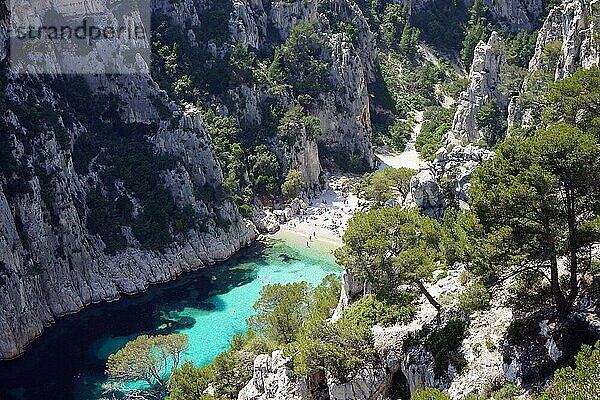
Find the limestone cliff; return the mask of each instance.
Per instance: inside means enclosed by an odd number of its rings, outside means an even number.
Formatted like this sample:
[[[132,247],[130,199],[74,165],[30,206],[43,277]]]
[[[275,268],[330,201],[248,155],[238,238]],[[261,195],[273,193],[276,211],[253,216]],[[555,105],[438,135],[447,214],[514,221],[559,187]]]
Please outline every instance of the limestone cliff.
[[[538,26],[539,20],[543,17],[545,9],[545,1],[541,0],[484,0],[484,3],[489,10],[492,20],[497,27],[513,32],[524,31],[534,31]],[[418,12],[419,9],[427,5],[431,0],[405,0],[401,2],[410,6],[411,12]],[[473,5],[474,0],[463,0],[462,3],[468,9]]]
[[[241,217],[234,202],[227,196],[214,197],[221,189],[223,177],[200,116],[194,109],[184,110],[174,104],[146,74],[147,66],[136,74],[116,76],[104,75],[69,78],[53,75],[16,75],[7,69],[6,46],[2,43],[2,91],[4,99],[1,122],[0,205],[0,359],[12,358],[22,353],[26,345],[59,317],[79,310],[89,304],[118,298],[123,293],[132,294],[145,290],[149,284],[171,280],[183,272],[201,268],[227,258],[254,239],[256,234],[253,224]],[[50,53],[42,66],[31,64],[32,72],[57,60]],[[42,3],[36,3],[40,13],[46,12]],[[56,63],[56,73],[61,71],[61,63]]]
[[[256,237],[255,225],[241,217],[238,207],[223,186],[224,176],[200,110],[172,100],[173,88],[149,77],[150,69],[143,58],[133,58],[139,74],[59,77],[61,62],[51,54],[26,67],[35,72],[55,65],[54,73],[44,76],[11,74],[6,61],[7,13],[3,11],[0,25],[2,93],[7,95],[1,110],[0,147],[0,358],[14,358],[23,352],[26,345],[62,315],[78,311],[86,305],[145,290],[150,284],[173,279],[183,272],[196,269],[227,258]],[[270,2],[255,0],[236,0],[232,2],[152,1],[152,13],[183,34],[184,47],[206,58],[198,68],[209,70],[214,64],[226,62],[235,44],[244,46],[262,57],[284,42],[294,27],[303,22],[314,23],[325,43],[320,52],[335,88],[304,105],[308,114],[317,118],[323,135],[314,138],[299,126],[296,142],[284,149],[275,126],[264,143],[280,157],[284,169],[300,169],[311,193],[322,187],[323,151],[349,158],[353,157],[372,167],[371,132],[367,83],[374,77],[375,51],[374,39],[359,8],[349,0],[332,1],[338,16],[360,27],[357,37],[351,40],[344,34],[334,32],[327,17],[319,12],[316,1]],[[233,116],[247,132],[267,123],[265,111],[275,104],[284,112],[298,102],[287,88],[277,93],[269,82],[243,83],[219,92],[202,93],[196,104],[213,107],[217,116]],[[203,35],[215,12],[225,12],[226,27],[217,26],[214,38]],[[86,58],[89,67],[103,66],[99,51]],[[111,10],[93,10],[96,15],[112,19]],[[36,3],[38,18],[49,3]],[[121,42],[119,49],[127,52],[128,46]]]
[[[530,104],[525,93],[546,87],[551,81],[565,78],[582,68],[589,68],[599,63],[600,51],[600,44],[597,33],[599,28],[600,4],[597,0],[566,0],[552,9],[539,32],[535,48],[535,52],[529,64],[528,74],[521,88],[521,94],[512,98],[508,110],[508,124],[509,130],[516,127],[529,128],[542,110],[534,104]]]
[[[559,5],[552,9],[539,32],[534,55],[529,65],[530,73],[544,68],[544,49],[552,42],[559,42],[561,50],[555,66],[550,66],[554,71],[555,79],[562,79],[574,73],[577,69],[590,67],[599,63],[600,45],[598,36],[600,12],[600,2],[596,0],[566,0]]]
[[[493,32],[487,42],[479,42],[475,50],[474,56],[469,75],[469,85],[466,91],[461,94],[451,129],[446,138],[447,143],[459,144],[464,142],[473,143],[483,138],[483,134],[477,126],[476,120],[477,114],[483,106],[495,100],[504,108],[507,100],[499,89],[500,79],[500,69],[504,59],[503,41],[497,33]]]
[[[369,97],[366,85],[374,79],[374,68],[376,56],[375,41],[364,16],[356,4],[349,0],[332,0],[328,4],[337,21],[341,21],[354,25],[358,28],[355,40],[351,40],[347,35],[333,32],[328,16],[319,13],[316,1],[307,1],[299,0],[292,2],[269,2],[267,7],[260,2],[235,2],[235,11],[230,24],[231,39],[262,50],[275,43],[285,40],[295,26],[304,23],[317,23],[320,31],[325,33],[326,43],[322,51],[322,60],[328,64],[331,80],[331,85],[336,89],[320,94],[317,102],[308,109],[309,114],[316,116],[320,121],[322,134],[318,139],[319,147],[328,154],[317,154],[316,148],[299,146],[306,154],[297,156],[301,159],[325,158],[337,152],[354,155],[368,167],[373,167],[373,158],[370,140],[372,130],[369,109]],[[267,88],[252,87],[239,97],[237,106],[246,109],[245,115],[260,115],[259,108]],[[303,174],[308,177],[318,176],[320,165],[313,168]],[[293,103],[293,96],[284,92],[284,103]],[[268,28],[273,27],[279,37],[273,37]]]
[[[6,88],[7,102],[2,128],[3,166],[0,176],[0,224],[2,231],[0,243],[0,274],[3,278],[0,287],[0,358],[14,358],[24,350],[24,346],[59,316],[74,312],[91,303],[118,298],[122,292],[130,294],[145,290],[149,284],[173,279],[183,272],[199,268],[227,258],[254,239],[255,231],[252,224],[242,219],[232,201],[226,197],[218,202],[203,199],[202,192],[219,190],[222,180],[220,168],[210,147],[200,116],[191,111],[172,109],[172,120],[160,120],[156,110],[142,112],[142,108],[160,95],[153,85],[136,85],[146,79],[129,80],[129,90],[120,99],[122,106],[112,118],[117,122],[121,117],[126,130],[141,126],[145,131],[131,140],[131,151],[147,152],[148,156],[169,159],[169,165],[155,166],[156,170],[136,170],[144,165],[131,165],[131,174],[158,174],[154,180],[158,186],[146,188],[172,202],[172,211],[184,219],[192,219],[181,229],[176,227],[177,221],[167,216],[165,228],[174,239],[161,250],[155,249],[142,229],[140,217],[152,224],[163,218],[161,211],[149,209],[140,190],[116,170],[115,163],[127,161],[114,153],[111,161],[101,159],[106,148],[93,149],[90,139],[99,137],[93,128],[70,104],[72,100],[59,93],[52,79],[22,78],[9,74]],[[117,196],[125,209],[103,210],[98,207],[110,207],[110,196]],[[82,163],[79,143],[83,143],[93,159]],[[123,87],[124,82],[107,80],[101,84],[110,92],[110,86]],[[28,110],[32,104],[42,105],[35,111],[47,116],[42,119]],[[122,219],[114,222],[111,212],[123,212]],[[90,78],[89,87],[100,86],[100,82]],[[107,147],[113,144],[105,136]],[[111,233],[103,229],[108,223]]]

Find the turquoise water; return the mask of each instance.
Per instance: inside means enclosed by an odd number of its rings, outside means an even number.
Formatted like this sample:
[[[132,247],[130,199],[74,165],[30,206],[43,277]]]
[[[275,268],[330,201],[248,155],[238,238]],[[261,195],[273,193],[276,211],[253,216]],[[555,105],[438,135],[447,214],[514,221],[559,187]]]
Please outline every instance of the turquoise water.
[[[0,398],[18,399],[62,399],[91,400],[101,397],[101,385],[105,380],[103,369],[108,355],[117,351],[128,341],[142,334],[163,334],[177,332],[189,335],[189,348],[184,355],[184,359],[193,360],[196,365],[207,365],[221,352],[227,349],[232,336],[247,329],[246,319],[253,314],[252,306],[259,297],[261,288],[267,284],[305,281],[316,285],[329,273],[341,274],[341,269],[334,263],[330,246],[314,244],[307,249],[305,239],[289,236],[284,239],[280,236],[269,239],[270,247],[249,249],[223,265],[185,275],[174,282],[152,287],[148,292],[108,304],[93,306],[76,315],[61,320],[29,348],[25,356],[13,362],[0,363]],[[37,380],[34,386],[31,381],[31,374],[35,374]],[[63,361],[57,366],[57,357]]]

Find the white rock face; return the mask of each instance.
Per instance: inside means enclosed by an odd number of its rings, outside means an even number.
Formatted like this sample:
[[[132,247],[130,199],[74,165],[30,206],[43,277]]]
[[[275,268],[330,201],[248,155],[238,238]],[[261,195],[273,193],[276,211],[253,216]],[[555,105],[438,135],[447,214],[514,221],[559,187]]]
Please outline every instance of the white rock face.
[[[534,55],[529,64],[529,72],[533,74],[542,71],[547,71],[554,74],[555,81],[569,76],[579,69],[587,69],[599,64],[600,56],[600,43],[597,33],[599,28],[600,14],[600,0],[564,0],[562,3],[552,9],[539,32],[537,39]],[[519,103],[518,98],[512,98],[508,110],[508,124],[509,130],[516,126],[531,127],[539,117],[541,110],[530,108]],[[559,42],[561,51],[555,65],[548,65],[548,61],[543,59],[544,50],[551,42]],[[527,82],[523,82],[522,92],[527,91]]]
[[[517,32],[522,30],[531,31],[535,29],[537,21],[544,14],[544,5],[542,0],[485,0],[484,2],[490,11],[493,20],[501,26],[513,32]],[[465,5],[469,7],[473,5],[473,0],[464,0]]]
[[[10,65],[12,70],[24,74],[47,74],[53,76],[62,74],[139,74],[148,76],[150,72],[149,66],[151,49],[150,36],[133,34],[132,28],[128,34],[120,35],[114,40],[85,41],[80,39],[65,40],[59,45],[47,40],[13,40],[11,50],[12,56]],[[70,27],[76,29],[85,17],[93,16],[94,25],[102,27],[112,27],[117,31],[133,26],[147,30],[150,22],[149,14],[137,6],[127,9],[110,2],[95,0],[76,1],[64,0],[41,0],[36,2],[20,1],[10,2],[10,20],[11,28],[16,29],[27,27],[40,28],[48,25],[49,12],[54,10],[67,20],[78,21]],[[50,25],[58,23],[54,20]]]
[[[388,392],[390,388],[392,374],[396,372],[399,368],[399,363],[392,353],[390,354],[387,361],[388,365],[364,368],[356,372],[350,381],[343,383],[337,383],[330,379],[328,380],[329,396],[330,400],[379,400],[388,399]]]
[[[342,285],[340,297],[338,303],[331,320],[334,322],[341,318],[343,311],[350,306],[352,302],[358,298],[371,292],[370,284],[362,282],[354,276],[350,270],[344,269],[342,277]]]
[[[472,175],[479,164],[484,161],[490,159],[494,156],[493,152],[484,148],[469,145],[467,146],[455,146],[448,154],[444,148],[437,152],[435,160],[431,164],[436,176],[446,178],[450,183],[449,194],[460,202],[460,204],[466,206],[468,201],[468,190],[470,186],[469,182]]]
[[[406,325],[398,325],[384,328],[374,327],[375,346],[379,353],[388,354],[393,353],[396,358],[400,360],[400,368],[405,377],[411,394],[418,388],[435,387],[445,391],[452,399],[460,399],[469,394],[484,390],[488,383],[502,376],[504,367],[502,349],[505,334],[513,318],[512,311],[504,303],[506,296],[500,292],[493,294],[490,310],[477,312],[470,316],[469,331],[459,350],[468,363],[468,369],[460,375],[451,365],[443,376],[435,376],[433,369],[433,357],[422,344],[406,348],[404,344],[406,339],[415,335],[427,324],[436,325],[436,310],[422,297],[421,306],[412,322]],[[427,288],[437,300],[444,296],[454,296],[466,288],[460,283],[460,268],[448,271],[448,275]],[[452,304],[456,302],[455,297]]]
[[[564,0],[561,4],[552,9],[538,35],[534,56],[529,65],[529,71],[533,72],[543,69],[543,51],[547,44],[554,41],[560,41],[562,45],[562,53],[557,63],[555,71],[555,79],[562,79],[574,73],[579,68],[589,68],[594,65],[598,65],[600,54],[600,45],[597,33],[600,14],[600,0],[589,1],[583,0]]]
[[[563,353],[558,347],[556,342],[551,334],[555,329],[554,324],[549,324],[549,320],[544,320],[539,323],[540,329],[540,334],[547,339],[545,346],[548,352],[548,356],[556,363]]]
[[[153,123],[157,126],[151,135],[139,138],[152,144],[156,152],[177,158],[177,166],[159,173],[165,186],[177,205],[190,207],[200,215],[224,222],[220,227],[212,221],[203,229],[192,229],[161,252],[141,249],[128,226],[121,227],[128,243],[126,248],[113,255],[105,253],[106,245],[99,236],[89,233],[86,221],[90,212],[86,205],[86,196],[100,181],[98,171],[92,167],[85,171],[76,170],[72,146],[74,138],[96,133],[71,108],[64,105],[68,101],[49,84],[34,77],[19,77],[9,74],[6,92],[8,109],[2,121],[7,130],[6,137],[12,148],[12,155],[19,168],[30,171],[31,179],[0,173],[0,277],[0,359],[13,358],[22,353],[26,345],[37,336],[58,317],[75,312],[90,304],[119,298],[122,293],[134,294],[145,290],[150,284],[172,280],[184,272],[198,269],[226,259],[255,239],[257,233],[252,223],[241,218],[234,202],[226,198],[218,205],[194,197],[194,186],[215,190],[222,184],[222,171],[211,148],[199,113],[192,108],[179,110],[158,87],[156,83],[141,75],[87,77],[88,86],[95,94],[112,95],[120,105],[110,117],[126,123]],[[29,131],[31,126],[16,110],[34,104],[47,104],[48,111],[61,110],[54,127],[43,134]],[[134,214],[141,212],[143,206],[120,181],[116,179],[114,189],[131,200]],[[154,103],[160,103],[169,115],[161,117]],[[58,131],[64,132],[66,143],[59,143]],[[192,3],[183,3],[181,7],[193,7]],[[20,183],[20,189],[13,186],[15,181]],[[66,124],[67,117],[72,120],[72,124]],[[2,45],[2,57],[7,55]]]
[[[468,208],[468,191],[470,186],[469,181],[476,167],[482,162],[493,157],[494,153],[484,148],[470,145],[466,146],[456,146],[449,152],[444,148],[439,149],[436,154],[436,158],[411,179],[409,193],[404,201],[404,207],[419,207],[428,215],[437,218],[443,215],[443,211],[449,201],[457,201],[460,208]],[[440,184],[443,180],[447,182],[443,190]]]
[[[503,296],[495,294],[493,298],[490,311],[480,311],[474,314],[469,324],[469,334],[463,342],[462,351],[468,364],[468,370],[462,374],[457,374],[452,381],[448,389],[448,393],[452,399],[459,399],[470,393],[481,393],[490,382],[503,377],[504,369],[504,362],[502,354],[502,349],[506,332],[513,318],[512,310],[503,303]]]
[[[506,107],[506,97],[499,91],[500,77],[500,69],[505,57],[503,41],[496,31],[492,33],[487,43],[481,42],[476,47],[469,75],[469,87],[460,96],[453,122],[452,129],[447,133],[446,141],[453,144],[472,143],[479,141],[483,136],[481,131],[477,128],[476,117],[481,108],[493,100],[497,101],[500,107]]]
[[[287,365],[288,359],[284,358],[281,350],[273,351],[271,356],[265,354],[257,356],[254,361],[253,372],[253,377],[243,389],[238,393],[238,400],[309,400],[304,381],[296,382],[291,379],[291,370]]]
[[[292,2],[282,1],[276,1],[272,2],[271,9],[269,13],[269,18],[282,39],[286,39],[293,27],[302,23],[316,20],[318,15],[317,10],[317,0],[297,0]]]
[[[267,37],[267,32],[268,16],[264,9],[262,0],[233,0],[234,11],[234,15],[230,21],[229,26],[230,34],[233,41],[245,44],[257,49],[261,49]]]
[[[434,172],[430,169],[423,169],[410,180],[410,192],[405,203],[405,204],[414,206],[425,209],[442,209],[446,203],[442,192],[437,180]]]

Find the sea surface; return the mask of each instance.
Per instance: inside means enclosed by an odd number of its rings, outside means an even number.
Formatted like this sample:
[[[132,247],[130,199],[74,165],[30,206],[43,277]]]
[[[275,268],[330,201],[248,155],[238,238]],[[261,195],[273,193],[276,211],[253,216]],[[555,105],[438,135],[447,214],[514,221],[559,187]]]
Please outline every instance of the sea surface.
[[[183,358],[192,361],[197,365],[209,364],[220,352],[227,350],[232,336],[247,329],[246,319],[253,314],[253,305],[260,295],[261,288],[267,284],[306,281],[316,286],[327,274],[341,275],[341,269],[332,258],[332,245],[312,242],[309,248],[305,238],[289,234],[269,237],[268,245],[258,244],[241,251],[227,262],[195,272],[184,274],[175,281],[150,287],[145,293],[124,297],[116,302],[93,305],[76,314],[61,318],[28,347],[24,356],[12,361],[0,362],[0,400],[96,400],[102,397],[102,385],[106,380],[104,373],[106,359],[129,341],[142,334],[186,333],[189,337],[189,348]]]

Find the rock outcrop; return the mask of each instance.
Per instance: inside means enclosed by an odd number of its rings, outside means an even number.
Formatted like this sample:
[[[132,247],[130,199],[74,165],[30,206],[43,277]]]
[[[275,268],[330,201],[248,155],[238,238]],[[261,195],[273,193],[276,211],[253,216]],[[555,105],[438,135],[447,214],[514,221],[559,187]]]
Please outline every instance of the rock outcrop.
[[[418,174],[411,178],[410,185],[410,190],[403,204],[407,207],[418,207],[424,210],[425,213],[433,217],[437,217],[443,214],[443,211],[446,206],[446,201],[443,193],[435,173],[432,169],[426,168],[421,170]]]
[[[337,321],[342,315],[343,311],[351,305],[353,301],[371,292],[371,287],[367,282],[363,282],[355,277],[350,270],[344,269],[342,277],[341,294],[336,308],[332,317],[332,321]]]
[[[372,132],[369,104],[368,83],[368,72],[363,65],[361,58],[352,45],[343,34],[334,34],[329,41],[330,48],[327,59],[330,66],[333,87],[340,88],[330,93],[321,95],[321,105],[313,111],[315,116],[320,119],[322,134],[319,141],[330,157],[334,154],[339,152],[353,156],[363,161],[367,169],[373,168],[374,162],[372,146],[370,141]]]
[[[553,69],[556,80],[565,78],[581,68],[585,69],[598,64],[600,55],[600,41],[597,33],[600,28],[600,0],[566,0],[552,9],[539,32],[533,57],[529,65],[529,71],[533,72],[549,68]],[[556,65],[545,66],[544,51],[551,42],[557,42],[561,48],[560,55],[556,60]]]
[[[395,357],[394,353],[389,353],[385,361],[382,365],[370,366],[360,369],[354,374],[348,382],[340,383],[330,379],[327,383],[329,396],[330,400],[381,400],[390,398],[390,391],[393,385],[393,376],[400,370],[400,362]]]
[[[285,358],[280,350],[276,350],[270,355],[265,354],[257,356],[254,361],[253,368],[253,377],[243,389],[238,393],[238,400],[309,400],[309,396],[305,381],[303,379],[297,380],[292,379],[291,370],[287,364],[289,360]]]
[[[468,190],[470,186],[469,181],[475,169],[480,163],[493,157],[494,153],[484,148],[470,145],[466,146],[456,146],[449,152],[444,148],[439,149],[433,162],[430,163],[411,179],[410,186],[410,191],[404,200],[404,207],[419,207],[428,215],[436,218],[440,218],[448,204],[455,204],[462,208],[468,208]]]
[[[538,34],[534,55],[529,64],[529,75],[522,84],[521,95],[531,90],[529,82],[537,80],[547,81],[544,75],[551,75],[556,80],[566,78],[579,69],[586,69],[599,64],[600,58],[600,41],[597,34],[599,28],[600,14],[600,2],[596,0],[565,0],[560,4],[554,7],[550,12]],[[539,116],[541,111],[518,96],[511,99],[508,109],[508,126],[509,130],[515,127],[529,128]]]
[[[497,32],[493,32],[487,42],[479,42],[475,50],[474,56],[469,75],[469,87],[460,96],[453,122],[452,129],[447,133],[446,142],[452,144],[473,143],[483,139],[483,134],[477,126],[476,117],[481,108],[495,99],[500,107],[505,108],[508,101],[499,89],[500,79],[500,69],[504,59],[504,48],[502,40]]]

